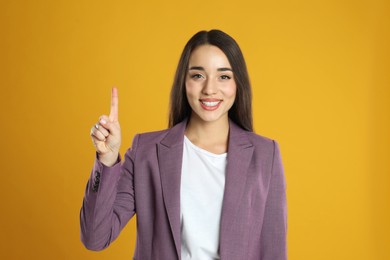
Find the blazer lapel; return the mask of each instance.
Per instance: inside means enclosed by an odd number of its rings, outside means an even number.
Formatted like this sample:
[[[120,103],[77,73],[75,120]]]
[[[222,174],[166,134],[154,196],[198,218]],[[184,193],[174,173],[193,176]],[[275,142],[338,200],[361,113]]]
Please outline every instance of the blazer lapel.
[[[242,129],[230,120],[229,138],[227,164],[226,173],[225,188],[222,209],[220,236],[220,247],[224,248],[228,247],[229,239],[232,235],[230,232],[230,228],[233,224],[237,211],[239,208],[240,201],[243,195],[247,178],[247,170],[251,160],[254,148],[253,145],[248,138],[246,131]]]
[[[166,136],[158,145],[158,158],[161,177],[163,196],[164,202],[169,220],[178,257],[180,259],[181,246],[180,223],[180,189],[181,177],[182,163],[183,147],[184,133],[187,121],[184,121],[171,128]]]

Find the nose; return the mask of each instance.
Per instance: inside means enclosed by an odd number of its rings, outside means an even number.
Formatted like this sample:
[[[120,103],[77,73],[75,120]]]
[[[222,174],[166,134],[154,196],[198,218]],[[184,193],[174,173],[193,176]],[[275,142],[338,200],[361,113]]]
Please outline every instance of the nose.
[[[207,79],[204,84],[202,91],[203,94],[206,95],[212,95],[217,93],[217,88],[216,83],[209,79]]]

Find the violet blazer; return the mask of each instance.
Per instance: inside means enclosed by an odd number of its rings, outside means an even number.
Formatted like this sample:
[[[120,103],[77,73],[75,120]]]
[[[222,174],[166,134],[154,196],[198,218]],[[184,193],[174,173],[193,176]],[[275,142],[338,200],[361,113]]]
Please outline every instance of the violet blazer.
[[[134,259],[141,260],[173,260],[181,258],[180,203],[180,187],[184,133],[186,125],[186,120],[169,129],[161,131],[135,135],[131,149],[126,152],[124,161],[108,168],[96,160],[87,185],[80,215],[81,229],[81,240],[88,249],[101,250],[108,246],[119,234],[122,229],[134,214],[137,214],[137,238]],[[287,228],[286,184],[278,145],[275,141],[244,130],[230,121],[226,176],[220,228],[220,245],[219,252],[222,260],[287,260],[286,236]]]

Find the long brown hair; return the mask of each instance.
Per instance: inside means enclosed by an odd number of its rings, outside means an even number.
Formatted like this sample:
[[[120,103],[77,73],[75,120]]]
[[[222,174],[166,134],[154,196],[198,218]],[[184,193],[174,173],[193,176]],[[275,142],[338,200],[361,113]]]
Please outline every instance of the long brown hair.
[[[252,98],[251,87],[245,61],[242,53],[236,41],[229,35],[219,30],[211,30],[209,31],[201,31],[195,34],[186,44],[180,58],[175,75],[170,97],[170,104],[169,123],[168,127],[170,128],[179,123],[191,115],[191,108],[186,97],[185,82],[190,56],[192,52],[196,47],[207,44],[215,46],[222,50],[226,56],[232,68],[237,89],[235,101],[228,113],[229,118],[242,128],[248,131],[253,131],[252,110]]]

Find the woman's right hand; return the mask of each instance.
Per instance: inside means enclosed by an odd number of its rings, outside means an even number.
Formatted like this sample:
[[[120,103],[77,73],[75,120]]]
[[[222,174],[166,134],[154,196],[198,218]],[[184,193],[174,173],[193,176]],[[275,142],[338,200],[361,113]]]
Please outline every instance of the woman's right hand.
[[[118,159],[121,142],[121,134],[120,125],[118,119],[118,91],[116,88],[112,88],[111,107],[109,116],[103,115],[99,118],[99,120],[91,129],[90,133],[94,145],[98,154],[98,158],[100,162],[107,166],[111,166],[115,164]]]

